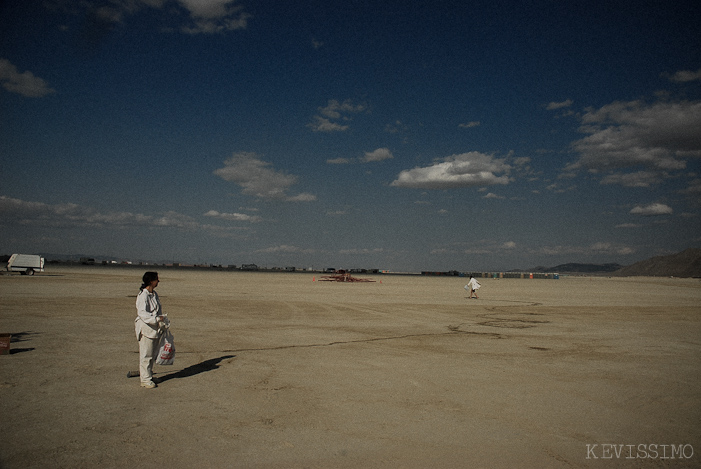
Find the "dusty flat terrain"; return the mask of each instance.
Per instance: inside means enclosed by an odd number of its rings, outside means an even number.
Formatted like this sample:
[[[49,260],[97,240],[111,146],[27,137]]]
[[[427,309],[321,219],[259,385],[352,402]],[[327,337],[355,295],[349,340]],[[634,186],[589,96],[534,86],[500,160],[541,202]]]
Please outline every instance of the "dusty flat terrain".
[[[563,278],[559,280],[483,280],[479,300],[468,300],[463,278],[370,276],[378,282],[347,284],[318,282],[318,274],[274,274],[161,269],[158,293],[171,321],[177,349],[175,366],[155,368],[162,384],[151,390],[141,389],[137,378],[126,378],[127,371],[138,369],[138,346],[133,333],[134,303],[143,270],[97,266],[81,268],[53,267],[38,276],[0,275],[0,332],[13,332],[12,354],[0,356],[0,468],[63,467],[319,467],[701,467],[701,281],[692,279],[610,278]]]

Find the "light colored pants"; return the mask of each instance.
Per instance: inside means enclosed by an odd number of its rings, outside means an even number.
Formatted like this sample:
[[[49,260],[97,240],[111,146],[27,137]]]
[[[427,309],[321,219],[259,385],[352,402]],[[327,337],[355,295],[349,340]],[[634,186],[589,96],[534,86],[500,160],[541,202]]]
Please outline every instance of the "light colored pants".
[[[152,381],[153,367],[159,351],[159,339],[150,339],[142,334],[139,343],[139,347],[140,365],[139,369],[140,373],[140,379],[142,383],[148,383]]]

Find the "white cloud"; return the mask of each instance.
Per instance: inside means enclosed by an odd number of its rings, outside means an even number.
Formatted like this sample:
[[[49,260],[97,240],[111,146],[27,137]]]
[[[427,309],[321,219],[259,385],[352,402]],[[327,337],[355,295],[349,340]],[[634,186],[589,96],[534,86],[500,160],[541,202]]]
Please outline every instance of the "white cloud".
[[[350,100],[346,100],[342,103],[334,99],[328,101],[327,107],[319,107],[320,114],[332,119],[338,119],[342,118],[344,114],[352,114],[361,112],[365,110],[365,106],[361,104],[355,104]]]
[[[174,227],[184,229],[194,229],[199,227],[199,225],[192,217],[172,211],[168,211],[159,217],[154,217],[153,222],[154,225],[160,227]]]
[[[255,251],[253,252],[260,253],[295,253],[312,252],[311,250],[307,250],[300,248],[296,246],[286,245],[280,245],[278,246],[274,246],[267,248]]]
[[[40,202],[30,202],[4,196],[0,196],[0,213],[5,220],[12,220],[18,224],[27,225],[41,224],[45,226],[60,227],[75,227],[94,228],[139,226],[150,227],[174,227],[184,229],[193,229],[198,227],[198,223],[191,217],[171,211],[166,212],[159,216],[139,214],[128,212],[112,212],[102,213],[92,208],[71,203],[57,204],[48,204]]]
[[[237,4],[237,0],[177,0],[177,2],[186,9],[189,13],[191,24],[182,26],[180,30],[185,33],[190,34],[197,34],[202,33],[206,34],[221,33],[228,31],[233,31],[247,28],[248,22],[252,15],[244,11],[242,6]],[[142,0],[150,6],[157,6],[164,0],[154,0],[148,1]],[[167,0],[163,4],[168,5]]]
[[[480,121],[473,121],[466,123],[462,123],[457,126],[460,128],[471,128],[479,126],[481,124]]]
[[[348,164],[377,162],[385,160],[395,158],[391,151],[387,148],[379,148],[375,150],[370,152],[365,152],[362,157],[354,158],[342,158],[342,157],[331,159],[327,159],[327,164]]]
[[[678,71],[668,79],[673,82],[682,83],[701,80],[701,69],[695,71],[689,71],[685,70],[681,71]]]
[[[394,157],[391,151],[387,148],[379,148],[371,152],[366,152],[361,160],[364,162],[373,162],[382,161],[387,159],[391,159]]]
[[[233,18],[214,19],[193,17],[192,19],[193,23],[192,25],[180,27],[181,32],[192,35],[197,34],[209,34],[222,33],[228,31],[232,31],[246,28],[251,15],[241,14],[240,16]]]
[[[338,157],[340,158],[328,159],[326,160],[327,164],[349,164],[350,162],[350,160],[346,158]]]
[[[306,126],[317,132],[333,132],[344,131],[348,129],[349,125],[340,123],[335,121],[348,121],[351,119],[350,115],[360,113],[366,110],[366,106],[362,104],[355,104],[350,100],[346,100],[342,102],[334,99],[330,99],[325,107],[318,107],[319,115],[314,116],[313,121]]]
[[[492,250],[485,248],[469,248],[462,251],[463,254],[474,255],[479,255],[492,254],[493,252]]]
[[[664,172],[685,169],[686,163],[685,158],[695,157],[701,154],[701,134],[698,130],[701,126],[701,101],[659,102],[649,105],[641,101],[616,102],[597,109],[589,110],[582,118],[581,131],[590,135],[573,143],[572,148],[580,155],[578,160],[566,167],[565,171],[570,172],[585,169],[592,173],[644,166],[648,173],[640,172],[630,176],[612,176],[607,183],[638,184],[652,185],[664,177]]]
[[[484,186],[500,184],[504,185],[509,183],[509,174],[511,167],[503,160],[476,151],[448,157],[427,167],[417,167],[410,170],[403,170],[390,186],[423,189],[446,189],[464,187]],[[499,172],[504,174],[498,176]]]
[[[567,99],[567,100],[560,102],[551,102],[546,105],[546,109],[549,110],[556,110],[569,107],[574,103],[571,99]]]
[[[126,16],[139,14],[146,9],[162,10],[166,14],[180,14],[186,11],[188,16],[186,22],[175,28],[186,34],[210,34],[245,29],[252,15],[244,11],[243,6],[239,5],[236,0],[111,0],[107,6],[95,0],[84,0],[80,2],[76,2],[78,7],[88,11],[104,26],[122,23]],[[46,2],[52,7],[62,8],[71,12],[77,12],[76,5],[54,1],[53,4]]]
[[[512,241],[507,241],[509,242],[506,242],[501,246],[505,249],[515,249],[516,247],[516,243]]]
[[[660,183],[663,175],[661,173],[652,171],[639,171],[634,173],[613,173],[606,176],[599,182],[602,184],[618,184],[627,187],[650,187],[659,183]]]
[[[686,188],[680,191],[680,193],[685,194],[701,194],[701,178],[696,178],[692,180]]]
[[[586,255],[596,254],[615,255],[627,255],[635,253],[634,249],[624,245],[619,245],[607,242],[597,242],[587,246],[564,246],[560,245],[554,246],[542,246],[538,248],[527,250],[531,254],[539,254],[555,256]]]
[[[297,182],[297,176],[274,170],[271,163],[262,160],[253,152],[241,152],[234,154],[224,162],[224,167],[212,172],[226,181],[237,183],[242,189],[242,193],[265,199],[272,199],[294,201],[308,201],[315,200],[315,196],[308,194],[300,194],[296,196],[289,196],[286,191]]]
[[[626,246],[617,245],[607,242],[599,242],[591,245],[588,249],[589,252],[597,253],[625,255],[634,253],[633,249]]]
[[[317,254],[315,253],[324,252],[317,249],[311,248],[303,248],[298,246],[282,244],[283,245],[269,246],[271,247],[255,250],[254,249],[253,253],[258,254],[275,254],[276,258],[287,255],[301,254],[302,255]]]
[[[616,225],[615,228],[620,229],[637,229],[642,227],[642,225],[641,224],[629,223],[624,223],[622,224]]]
[[[539,254],[551,255],[555,256],[558,255],[581,254],[584,252],[584,248],[580,247],[556,245],[557,246],[542,246],[535,249],[529,250],[529,252]]]
[[[658,203],[652,203],[645,206],[637,206],[631,209],[630,213],[633,214],[645,216],[654,216],[672,214],[674,209],[664,204]]]
[[[240,7],[235,8],[231,5],[235,2],[231,0],[178,0],[184,7],[188,9],[193,16],[201,18],[213,19],[225,17],[230,14],[232,9],[240,9]]]
[[[531,162],[531,158],[527,157],[517,157],[519,158],[514,158],[513,161],[514,165],[519,167],[526,166]]]
[[[6,59],[0,59],[0,82],[5,89],[10,92],[19,94],[26,97],[43,97],[56,91],[49,87],[46,81],[33,75],[30,71],[25,71],[21,73],[17,70],[16,66]]]
[[[505,197],[504,196],[500,196],[496,194],[490,192],[484,196],[483,197],[483,198],[488,199],[505,199]]]
[[[82,227],[125,226],[163,226],[164,220],[173,218],[164,215],[163,220],[141,214],[135,214],[128,212],[119,212],[101,213],[91,208],[71,203],[57,204],[47,204],[40,202],[30,202],[4,196],[0,196],[0,213],[5,220],[12,220],[22,225],[42,224],[47,226],[60,227],[76,226]]]
[[[0,196],[0,218],[7,223],[12,223],[20,226],[47,227],[57,230],[64,229],[108,229],[112,231],[116,230],[143,229],[172,229],[183,232],[200,232],[221,238],[239,237],[244,228],[206,224],[201,224],[191,217],[174,211],[169,211],[156,215],[126,212],[111,212],[101,213],[93,208],[71,203],[57,204],[48,204],[40,202],[31,202],[4,196]]]
[[[327,118],[319,116],[314,116],[313,121],[306,126],[310,128],[315,132],[335,132],[344,131],[348,129],[350,125],[343,125],[338,123],[332,122]]]
[[[590,248],[593,251],[609,251],[611,248],[611,243],[603,242],[599,242],[591,245]]]
[[[232,221],[244,221],[254,223],[262,221],[262,217],[256,215],[254,216],[249,215],[240,213],[221,213],[215,210],[211,210],[204,214],[205,216],[217,218]]]
[[[386,124],[385,129],[386,132],[394,134],[397,133],[405,131],[408,129],[406,125],[401,122],[400,120],[396,120],[394,123]]]
[[[293,202],[305,202],[316,201],[317,197],[315,195],[308,193],[301,193],[295,196],[291,196],[286,198],[286,201]]]
[[[384,249],[380,248],[376,248],[370,249],[366,248],[356,249],[344,249],[338,250],[339,254],[348,255],[361,255],[378,254],[384,252]]]

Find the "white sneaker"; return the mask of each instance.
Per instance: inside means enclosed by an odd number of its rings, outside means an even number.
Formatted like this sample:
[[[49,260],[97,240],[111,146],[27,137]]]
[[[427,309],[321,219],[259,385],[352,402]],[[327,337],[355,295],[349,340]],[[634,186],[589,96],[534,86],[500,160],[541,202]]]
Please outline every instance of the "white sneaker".
[[[142,382],[140,386],[148,389],[151,389],[157,387],[157,385],[152,381],[148,382]]]

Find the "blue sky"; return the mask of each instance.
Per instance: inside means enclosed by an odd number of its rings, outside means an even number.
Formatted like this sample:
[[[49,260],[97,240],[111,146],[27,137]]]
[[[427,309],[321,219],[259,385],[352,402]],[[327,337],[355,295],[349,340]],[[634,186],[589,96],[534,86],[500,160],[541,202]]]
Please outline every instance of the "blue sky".
[[[378,268],[398,271],[524,269],[570,262],[628,263],[701,245],[701,5],[697,2],[432,1],[428,2],[197,0],[5,0],[0,11],[0,251],[84,254],[141,260],[299,267]]]

